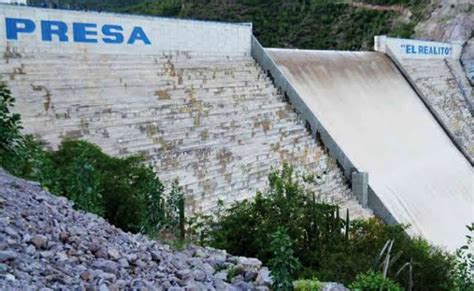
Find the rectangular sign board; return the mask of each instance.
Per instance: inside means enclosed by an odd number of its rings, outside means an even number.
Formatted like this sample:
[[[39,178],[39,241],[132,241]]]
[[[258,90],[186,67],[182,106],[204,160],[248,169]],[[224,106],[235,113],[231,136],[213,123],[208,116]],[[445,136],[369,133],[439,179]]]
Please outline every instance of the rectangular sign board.
[[[454,59],[459,58],[462,47],[459,45],[451,43],[438,42],[396,38],[392,38],[384,36],[375,36],[375,50],[385,52],[388,50],[398,58],[401,59],[447,59],[445,58]]]
[[[161,52],[171,52],[175,51],[190,52],[198,54],[237,55],[246,55],[250,54],[252,26],[248,23],[237,24],[153,17],[114,14],[110,13],[86,12],[25,7],[6,5],[0,5],[0,47],[3,51],[7,49],[18,52],[50,52],[73,53],[82,52],[105,53],[142,54],[155,54]]]

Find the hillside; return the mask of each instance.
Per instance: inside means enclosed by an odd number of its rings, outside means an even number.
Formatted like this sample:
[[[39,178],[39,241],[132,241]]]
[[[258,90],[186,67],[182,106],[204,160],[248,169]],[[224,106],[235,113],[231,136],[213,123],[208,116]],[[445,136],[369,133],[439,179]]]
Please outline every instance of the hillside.
[[[129,289],[152,290],[164,288],[171,290],[229,290],[235,289],[246,290],[259,286],[265,290],[270,283],[268,268],[262,268],[259,260],[231,256],[223,251],[189,245],[183,252],[172,251],[168,246],[152,240],[143,235],[127,233],[111,225],[105,220],[93,214],[74,210],[71,202],[64,198],[55,196],[45,191],[36,183],[12,177],[0,169],[0,214],[0,290],[29,290],[49,287],[54,289],[95,290],[118,290]],[[243,271],[241,276],[230,281],[227,272],[238,265]]]
[[[137,14],[236,22],[252,22],[254,27],[254,33],[265,47],[274,47],[314,49],[371,50],[373,45],[373,35],[388,34],[394,36],[407,37],[411,36],[417,23],[433,8],[428,0],[415,1],[411,0],[371,0],[361,1],[283,0],[179,0],[148,1],[112,0],[104,1],[90,0],[68,0],[59,2],[56,6],[73,9],[87,9],[119,12]],[[41,5],[44,0],[31,0],[32,5]]]

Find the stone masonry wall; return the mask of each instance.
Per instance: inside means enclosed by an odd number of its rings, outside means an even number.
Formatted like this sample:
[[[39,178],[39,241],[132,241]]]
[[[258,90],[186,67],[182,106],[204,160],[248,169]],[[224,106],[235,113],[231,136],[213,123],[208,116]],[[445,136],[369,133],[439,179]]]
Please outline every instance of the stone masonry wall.
[[[422,92],[433,106],[444,122],[454,134],[456,138],[472,159],[474,159],[474,121],[472,104],[474,104],[472,88],[464,73],[459,60],[448,59],[434,60],[425,60],[401,59],[400,61],[407,72]]]
[[[168,182],[178,177],[186,192],[188,212],[209,211],[221,200],[227,205],[254,195],[256,190],[265,188],[268,173],[286,161],[298,168],[315,174],[315,182],[307,186],[319,192],[321,200],[335,202],[350,210],[353,217],[364,217],[372,214],[359,205],[335,162],[307,130],[291,107],[252,58],[244,56],[237,57],[207,56],[181,52],[181,53],[140,56],[109,54],[7,54],[1,59],[0,72],[3,80],[7,82],[17,100],[16,110],[21,113],[25,130],[40,137],[51,148],[55,149],[63,138],[82,138],[97,144],[106,152],[113,155],[143,154],[154,167],[161,178]]]

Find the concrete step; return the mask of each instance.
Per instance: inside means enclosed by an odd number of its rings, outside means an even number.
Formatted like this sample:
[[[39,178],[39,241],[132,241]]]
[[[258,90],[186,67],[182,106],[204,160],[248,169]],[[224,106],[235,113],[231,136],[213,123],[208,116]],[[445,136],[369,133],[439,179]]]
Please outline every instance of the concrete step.
[[[27,54],[21,58],[4,58],[0,65],[0,74],[8,83],[18,100],[17,107],[22,114],[26,130],[39,135],[54,148],[65,137],[83,138],[98,144],[105,152],[118,156],[143,154],[165,182],[180,177],[183,186],[196,203],[188,207],[207,212],[215,207],[218,199],[223,198],[227,204],[254,196],[256,189],[263,189],[272,167],[277,167],[286,161],[294,164],[298,170],[316,172],[319,178],[316,185],[308,185],[309,189],[317,191],[322,200],[337,202],[360,216],[367,215],[354,198],[341,172],[334,162],[305,128],[304,124],[261,69],[251,57],[231,58],[182,54],[161,54],[154,56],[142,56],[90,55],[86,57],[45,54],[40,57]]]

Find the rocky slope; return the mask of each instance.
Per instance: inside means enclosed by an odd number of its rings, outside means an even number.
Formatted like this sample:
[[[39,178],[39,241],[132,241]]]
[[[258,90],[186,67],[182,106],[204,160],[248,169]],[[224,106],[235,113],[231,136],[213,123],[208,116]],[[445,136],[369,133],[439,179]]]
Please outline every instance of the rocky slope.
[[[446,42],[458,42],[464,44],[461,60],[466,72],[466,75],[472,85],[474,82],[474,37],[473,33],[474,29],[474,3],[470,0],[436,0],[433,4],[437,6],[426,19],[418,24],[415,29],[415,38]]]
[[[116,290],[120,289],[173,290],[267,290],[271,283],[268,269],[262,266],[260,260],[232,256],[223,251],[189,245],[183,252],[172,251],[168,246],[149,239],[143,235],[126,233],[114,227],[98,216],[74,210],[71,202],[64,198],[55,196],[45,191],[36,183],[12,177],[0,169],[0,289],[32,289],[51,290],[41,288],[86,290]]]

